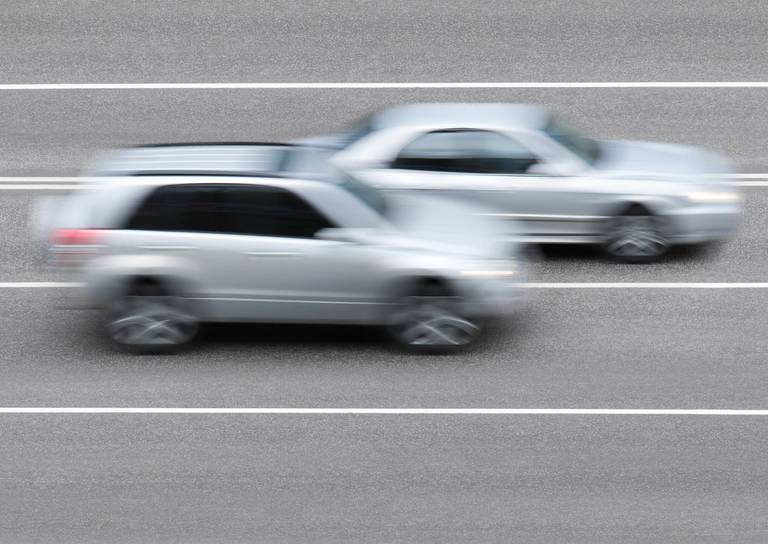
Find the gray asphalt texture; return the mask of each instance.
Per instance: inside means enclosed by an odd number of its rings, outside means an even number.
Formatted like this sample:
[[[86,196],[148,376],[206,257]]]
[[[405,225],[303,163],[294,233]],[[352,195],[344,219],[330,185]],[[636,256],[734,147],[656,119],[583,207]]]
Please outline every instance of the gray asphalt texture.
[[[692,542],[765,542],[768,538],[768,423],[761,417],[491,416],[276,416],[8,415],[0,415],[0,542]],[[768,290],[534,290],[526,307],[472,352],[444,357],[418,357],[397,352],[372,330],[350,327],[239,326],[211,328],[190,351],[171,357],[137,357],[115,352],[98,333],[98,315],[84,310],[58,310],[62,289],[0,289],[0,406],[682,408],[768,408]],[[0,8],[0,83],[68,82],[559,81],[768,80],[768,9],[763,2],[341,2],[72,2],[8,1]],[[382,106],[415,101],[517,101],[544,103],[594,136],[668,141],[705,146],[728,155],[737,171],[768,173],[768,89],[558,90],[0,91],[0,175],[73,176],[98,149],[168,141],[281,140],[332,131]],[[768,188],[745,189],[745,214],[738,237],[712,252],[681,251],[657,265],[620,267],[585,249],[550,248],[534,266],[534,281],[765,282]],[[34,199],[51,192],[0,191],[0,281],[45,281],[39,246],[27,228]]]

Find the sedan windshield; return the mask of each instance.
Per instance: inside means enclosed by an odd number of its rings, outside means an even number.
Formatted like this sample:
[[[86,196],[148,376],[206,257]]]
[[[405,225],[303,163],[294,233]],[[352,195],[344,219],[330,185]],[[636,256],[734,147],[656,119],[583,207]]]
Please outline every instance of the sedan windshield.
[[[599,144],[594,140],[584,137],[575,130],[566,124],[555,118],[551,118],[543,130],[548,136],[589,164],[593,164],[599,157]]]

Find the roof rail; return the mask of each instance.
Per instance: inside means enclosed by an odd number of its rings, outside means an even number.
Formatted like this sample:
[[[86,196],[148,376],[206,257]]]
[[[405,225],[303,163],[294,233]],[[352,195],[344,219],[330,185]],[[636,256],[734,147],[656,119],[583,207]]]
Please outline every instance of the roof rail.
[[[130,173],[127,177],[170,176],[210,176],[214,177],[218,176],[227,177],[248,177],[271,178],[288,178],[293,176],[287,176],[283,174],[270,172],[271,173],[257,172],[233,171],[181,170],[143,170]]]
[[[139,144],[130,147],[135,148],[153,148],[176,147],[212,146],[236,146],[275,147],[296,147],[295,144],[279,142],[244,142],[179,142],[167,143]]]

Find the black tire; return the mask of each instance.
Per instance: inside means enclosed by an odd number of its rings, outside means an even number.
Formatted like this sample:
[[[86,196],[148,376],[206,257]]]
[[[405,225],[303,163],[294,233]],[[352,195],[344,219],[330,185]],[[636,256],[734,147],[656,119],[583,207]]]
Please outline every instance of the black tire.
[[[137,281],[132,284],[108,306],[106,313],[105,331],[112,342],[121,348],[134,353],[149,354],[163,354],[172,353],[189,344],[195,337],[199,328],[198,320],[187,299],[174,295],[160,284],[152,281]]]
[[[636,205],[628,208],[623,213],[612,218],[607,225],[603,249],[612,259],[624,263],[651,263],[660,260],[669,250],[671,245],[666,233],[667,229],[663,218],[653,214],[643,207]]]
[[[416,283],[396,299],[394,311],[390,314],[386,328],[389,335],[399,346],[411,352],[437,354],[454,352],[465,349],[476,341],[483,331],[482,325],[477,321],[463,315],[461,299],[455,295],[442,283],[434,281],[421,281]]]

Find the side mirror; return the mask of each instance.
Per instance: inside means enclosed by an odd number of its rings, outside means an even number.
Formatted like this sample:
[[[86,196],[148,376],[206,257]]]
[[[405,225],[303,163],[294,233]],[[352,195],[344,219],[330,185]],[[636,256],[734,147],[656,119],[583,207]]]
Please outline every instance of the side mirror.
[[[562,177],[575,176],[580,174],[581,170],[573,165],[560,163],[556,164],[551,163],[537,162],[529,167],[526,171],[527,174],[547,176],[555,176]]]
[[[560,175],[560,172],[558,172],[554,169],[549,164],[541,162],[536,162],[529,167],[526,171],[527,174],[542,175]]]
[[[355,229],[339,228],[324,228],[315,233],[315,238],[330,241],[353,243],[362,243],[362,236]]]

